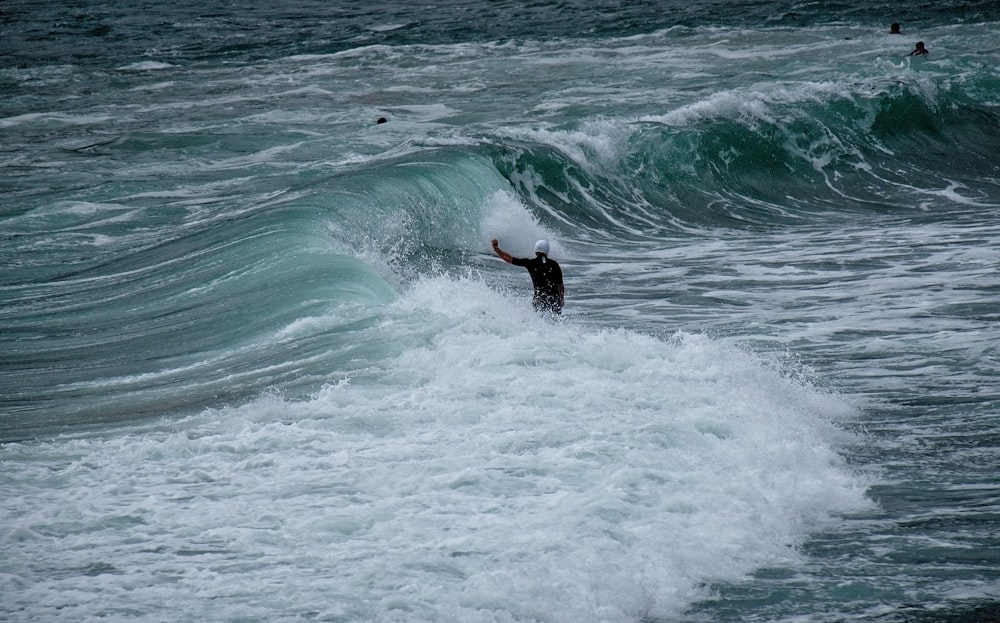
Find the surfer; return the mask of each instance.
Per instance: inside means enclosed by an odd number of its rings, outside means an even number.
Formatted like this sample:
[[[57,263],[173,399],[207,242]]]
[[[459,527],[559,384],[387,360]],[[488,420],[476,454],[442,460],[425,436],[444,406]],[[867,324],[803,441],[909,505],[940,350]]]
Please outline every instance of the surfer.
[[[897,22],[895,22],[890,25],[890,34],[901,34],[901,25]]]
[[[913,56],[928,55],[929,51],[927,50],[923,41],[918,41],[915,45],[915,49],[909,53],[909,56]]]
[[[561,269],[558,263],[548,257],[549,245],[546,240],[539,240],[535,246],[535,258],[516,258],[501,249],[497,239],[493,239],[491,243],[494,251],[501,259],[507,263],[526,268],[532,280],[534,291],[532,303],[535,310],[541,312],[548,312],[555,315],[560,314],[564,303],[564,287]]]

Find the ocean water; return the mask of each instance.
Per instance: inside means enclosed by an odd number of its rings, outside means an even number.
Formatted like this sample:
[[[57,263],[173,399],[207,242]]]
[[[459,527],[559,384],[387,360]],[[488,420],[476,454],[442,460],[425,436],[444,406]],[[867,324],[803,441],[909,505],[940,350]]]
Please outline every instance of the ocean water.
[[[0,621],[663,623],[983,623],[1000,619],[1000,7],[987,0],[925,4],[775,0],[691,2],[402,2],[217,0],[197,3],[13,2],[0,10]],[[558,322],[533,313],[528,274],[491,254],[490,238],[522,257],[546,237],[566,277],[567,305]],[[921,39],[930,55],[906,56]]]

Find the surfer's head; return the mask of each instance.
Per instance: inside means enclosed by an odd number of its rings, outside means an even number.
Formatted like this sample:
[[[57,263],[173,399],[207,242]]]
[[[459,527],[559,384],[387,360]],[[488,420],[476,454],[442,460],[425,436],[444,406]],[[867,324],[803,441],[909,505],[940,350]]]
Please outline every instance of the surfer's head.
[[[549,245],[548,241],[543,239],[544,240],[538,240],[535,245],[535,252],[543,254],[548,255],[549,251]]]

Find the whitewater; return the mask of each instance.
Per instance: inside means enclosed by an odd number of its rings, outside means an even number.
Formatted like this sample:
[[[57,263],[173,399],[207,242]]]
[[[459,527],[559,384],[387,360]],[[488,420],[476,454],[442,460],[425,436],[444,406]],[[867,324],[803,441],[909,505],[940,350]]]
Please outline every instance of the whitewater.
[[[66,9],[15,1],[0,16],[0,231],[0,621],[397,621],[687,623],[979,623],[1000,617],[998,371],[1000,269],[1000,22],[988,1],[902,10],[880,3],[825,6],[787,1],[683,3],[394,3],[378,8],[355,2],[122,7],[96,0]],[[529,275],[492,254],[490,239],[522,258],[546,238],[567,279],[565,313],[556,320],[532,312]],[[908,57],[916,40],[926,41],[930,56]]]

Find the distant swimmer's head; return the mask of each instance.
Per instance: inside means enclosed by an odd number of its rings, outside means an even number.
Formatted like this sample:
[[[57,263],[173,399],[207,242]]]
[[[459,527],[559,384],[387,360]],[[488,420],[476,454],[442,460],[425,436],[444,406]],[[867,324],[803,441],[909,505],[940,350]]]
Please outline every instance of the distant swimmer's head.
[[[890,29],[890,34],[901,34],[901,27],[899,23],[893,23],[891,24]]]
[[[541,253],[547,255],[549,254],[549,245],[548,241],[543,239],[544,240],[538,240],[535,245],[535,253]]]

